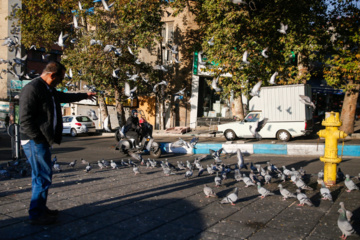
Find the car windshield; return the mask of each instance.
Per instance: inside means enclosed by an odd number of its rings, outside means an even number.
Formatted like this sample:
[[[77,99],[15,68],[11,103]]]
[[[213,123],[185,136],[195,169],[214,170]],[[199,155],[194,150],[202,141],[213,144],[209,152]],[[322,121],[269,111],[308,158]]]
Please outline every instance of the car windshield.
[[[260,116],[260,114],[258,113],[254,113],[247,115],[247,117],[245,119],[246,122],[255,122],[259,120]]]
[[[91,122],[92,121],[89,117],[85,116],[80,116],[76,117],[76,120],[79,122]]]

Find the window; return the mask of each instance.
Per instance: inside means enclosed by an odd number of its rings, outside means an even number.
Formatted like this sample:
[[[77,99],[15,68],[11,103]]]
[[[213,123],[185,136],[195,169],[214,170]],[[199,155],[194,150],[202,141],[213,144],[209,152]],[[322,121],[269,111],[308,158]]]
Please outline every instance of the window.
[[[92,120],[86,116],[79,116],[81,117],[76,117],[76,120],[79,122],[91,122]]]
[[[163,59],[162,60],[162,64],[167,64],[171,62],[172,60],[172,55],[170,50],[169,49],[167,44],[171,44],[170,45],[174,44],[174,22],[165,22],[162,29],[161,35],[163,39],[162,42],[162,55]]]

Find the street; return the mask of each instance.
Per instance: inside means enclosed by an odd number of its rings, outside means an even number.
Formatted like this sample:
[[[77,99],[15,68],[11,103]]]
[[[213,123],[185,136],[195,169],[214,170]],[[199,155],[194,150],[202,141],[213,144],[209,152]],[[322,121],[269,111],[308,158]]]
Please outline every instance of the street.
[[[330,188],[334,202],[322,200],[319,191],[320,187],[316,182],[317,174],[323,167],[323,163],[313,157],[264,156],[260,155],[245,156],[245,163],[261,164],[264,168],[268,160],[279,168],[283,166],[298,169],[303,166],[307,174],[306,182],[315,191],[304,191],[313,203],[315,207],[299,207],[297,200],[293,198],[283,201],[278,189],[279,179],[273,178],[271,184],[262,186],[276,194],[261,199],[255,186],[245,188],[244,182],[236,182],[231,172],[218,188],[214,186],[214,176],[205,172],[199,178],[195,169],[193,176],[188,179],[184,178],[185,170],[166,177],[161,168],[148,168],[140,166],[140,174],[135,175],[131,167],[110,168],[100,169],[97,164],[98,159],[113,160],[119,164],[122,158],[126,161],[130,158],[114,150],[115,142],[113,137],[85,136],[74,138],[66,136],[60,146],[54,146],[53,155],[57,157],[62,171],[53,175],[53,184],[49,191],[48,208],[62,210],[57,224],[46,227],[32,226],[26,223],[28,206],[31,194],[31,176],[6,180],[2,180],[0,201],[1,213],[0,232],[3,239],[156,239],[337,239],[342,234],[337,225],[339,202],[344,202],[347,209],[353,211],[353,226],[357,233],[347,239],[359,239],[360,222],[359,205],[360,191],[345,192],[343,181]],[[360,158],[344,158],[340,165],[342,172],[356,177],[360,171]],[[176,161],[191,162],[200,155],[163,154],[159,160],[167,160],[176,166]],[[235,188],[239,188],[239,198],[234,206],[227,204],[222,205],[218,202]],[[217,193],[218,198],[206,198],[202,189],[205,183]],[[236,154],[222,154],[221,158],[225,164],[235,164],[237,160]],[[295,194],[296,187],[289,180],[281,185]],[[92,164],[92,170],[88,173],[84,172],[86,165],[80,163],[81,157]],[[213,163],[211,157],[201,161],[202,166]],[[67,165],[76,158],[78,162],[73,169]],[[250,170],[241,170],[248,175]],[[358,187],[360,181],[354,180]]]

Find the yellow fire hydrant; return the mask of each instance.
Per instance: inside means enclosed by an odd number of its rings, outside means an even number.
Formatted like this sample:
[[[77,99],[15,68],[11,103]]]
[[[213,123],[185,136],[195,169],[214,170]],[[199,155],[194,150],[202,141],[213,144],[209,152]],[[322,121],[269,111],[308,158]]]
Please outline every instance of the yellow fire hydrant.
[[[339,112],[333,112],[326,113],[327,117],[322,121],[322,125],[326,127],[325,129],[318,132],[319,137],[325,138],[325,143],[324,156],[319,159],[324,162],[324,183],[329,186],[336,184],[337,164],[341,162],[341,158],[338,155],[338,139],[346,138],[347,134],[344,132],[337,129],[342,125],[339,116]]]

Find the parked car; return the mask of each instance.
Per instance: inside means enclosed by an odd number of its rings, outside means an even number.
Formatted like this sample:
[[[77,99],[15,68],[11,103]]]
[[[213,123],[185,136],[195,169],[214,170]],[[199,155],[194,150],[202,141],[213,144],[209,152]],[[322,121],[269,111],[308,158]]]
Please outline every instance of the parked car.
[[[74,137],[78,135],[78,134],[87,133],[95,133],[96,131],[95,124],[89,117],[80,115],[72,115],[70,116],[63,116],[63,129],[62,133],[65,134],[69,134]]]

